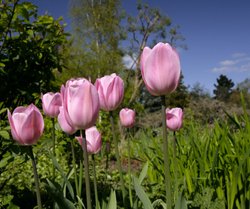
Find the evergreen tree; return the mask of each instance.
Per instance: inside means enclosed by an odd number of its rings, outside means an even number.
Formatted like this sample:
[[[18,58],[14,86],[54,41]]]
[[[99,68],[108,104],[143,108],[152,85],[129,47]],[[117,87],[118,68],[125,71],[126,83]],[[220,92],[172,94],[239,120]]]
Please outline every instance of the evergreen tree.
[[[213,92],[215,95],[215,99],[217,99],[223,101],[228,101],[229,98],[232,92],[232,89],[234,85],[233,81],[226,76],[224,75],[220,75],[218,79],[217,77],[217,84],[214,84],[215,88]]]

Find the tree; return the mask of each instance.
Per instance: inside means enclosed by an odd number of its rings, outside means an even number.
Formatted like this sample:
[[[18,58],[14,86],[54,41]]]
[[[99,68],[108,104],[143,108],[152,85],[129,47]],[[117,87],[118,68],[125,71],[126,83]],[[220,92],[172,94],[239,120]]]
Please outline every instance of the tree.
[[[1,85],[0,92],[0,103],[2,107],[13,107],[29,103],[34,102],[35,94],[39,96],[41,92],[51,91],[53,87],[52,82],[54,78],[54,71],[56,70],[60,71],[62,67],[62,58],[60,52],[61,48],[66,41],[66,35],[64,32],[63,27],[60,23],[60,19],[54,20],[52,16],[46,15],[38,16],[37,11],[37,7],[31,3],[27,2],[18,3],[20,2],[18,0],[10,1],[0,4],[0,12],[1,16],[0,27],[0,81]]]
[[[232,92],[230,96],[230,102],[234,104],[236,104],[241,107],[242,105],[242,101],[241,94],[244,97],[245,103],[248,109],[250,106],[250,79],[248,78],[245,79],[245,80],[237,84],[237,86]]]
[[[72,44],[68,51],[68,62],[64,71],[64,77],[67,79],[73,76],[82,76],[89,78],[93,81],[97,78],[111,73],[120,71],[122,68],[122,59],[123,53],[119,46],[120,42],[124,37],[121,24],[122,15],[120,11],[120,0],[71,0],[71,12],[73,33],[72,38]]]
[[[207,98],[211,97],[210,96],[210,95],[207,89],[203,88],[205,87],[200,84],[202,83],[196,82],[192,87],[190,93],[191,99],[197,100]]]
[[[227,101],[229,98],[232,92],[232,87],[233,89],[234,84],[232,80],[227,78],[228,77],[224,75],[220,75],[218,79],[217,77],[217,84],[214,84],[215,88],[213,92],[215,95],[215,99],[217,99],[223,101]]]

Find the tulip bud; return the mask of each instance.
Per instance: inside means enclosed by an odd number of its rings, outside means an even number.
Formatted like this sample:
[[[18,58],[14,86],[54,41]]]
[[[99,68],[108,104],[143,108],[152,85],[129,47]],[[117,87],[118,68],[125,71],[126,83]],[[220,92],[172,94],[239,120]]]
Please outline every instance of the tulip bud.
[[[42,134],[44,129],[44,121],[42,115],[39,110],[35,105],[31,104],[27,107],[17,107],[11,115],[10,111],[8,109],[8,119],[10,124],[12,137],[15,140],[20,144],[25,145],[30,145],[35,144]]]
[[[180,71],[180,62],[179,57],[176,51],[167,43],[166,44],[162,43],[159,43],[151,49],[149,47],[145,47],[143,50],[140,61],[142,77],[147,88],[150,93],[155,96],[159,96],[167,94],[173,92],[177,87],[179,83],[181,69]]]
[[[125,127],[130,128],[134,126],[135,120],[135,111],[127,108],[124,108],[120,111],[119,116],[121,125]]]
[[[86,135],[87,151],[90,154],[97,154],[101,149],[102,143],[101,139],[101,135],[95,126],[92,127],[87,129],[86,129],[85,133]],[[78,141],[81,145],[82,147],[82,137],[76,137]]]
[[[114,73],[113,74],[105,76],[96,80],[95,85],[97,89],[99,96],[100,105],[101,109],[105,110],[106,111],[110,111],[114,110],[121,104],[124,94],[124,84],[122,79]]]
[[[62,130],[66,133],[71,135],[75,133],[76,131],[76,129],[69,124],[66,119],[64,113],[63,107],[60,107],[59,109],[58,122]]]
[[[170,109],[166,109],[166,123],[168,128],[173,131],[179,130],[182,126],[183,118],[183,112],[181,108],[174,108]]]
[[[59,108],[62,104],[61,96],[60,93],[54,93],[50,92],[43,95],[42,96],[42,104],[43,110],[45,114],[46,115],[52,118],[57,117],[59,113]]]
[[[100,106],[99,103],[98,93],[94,85],[87,80],[83,78],[76,79],[72,79],[67,82],[65,88],[63,85],[61,88],[62,104],[64,112],[65,119],[66,119],[68,124],[76,129],[86,129],[94,125],[98,117],[99,109]]]

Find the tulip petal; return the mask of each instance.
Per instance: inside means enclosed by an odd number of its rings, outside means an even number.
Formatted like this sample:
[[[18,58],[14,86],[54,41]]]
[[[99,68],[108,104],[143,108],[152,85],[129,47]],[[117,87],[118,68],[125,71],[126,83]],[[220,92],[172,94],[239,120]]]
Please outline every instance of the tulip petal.
[[[73,124],[79,129],[84,129],[88,128],[93,125],[93,124],[96,120],[98,116],[99,105],[99,101],[98,94],[95,88],[92,84],[87,81],[86,82],[82,84],[79,86],[70,86],[68,89],[69,98],[67,102],[68,112],[68,113]]]
[[[8,118],[10,125],[11,129],[11,133],[13,137],[13,139],[17,141],[21,144],[23,144],[23,142],[19,136],[17,131],[16,130],[15,124],[13,120],[13,116],[11,116],[11,114],[9,110],[8,111]],[[20,118],[19,120],[18,115],[19,114],[14,114],[15,121],[23,121],[23,118]],[[18,128],[20,129],[19,126]],[[22,115],[21,117],[23,117]],[[17,124],[19,124],[18,122]]]
[[[73,128],[75,127],[70,126],[70,125],[67,121],[65,117],[63,107],[60,107],[59,109],[58,122],[62,130],[68,134],[70,134],[70,135],[75,133],[76,131],[77,130]]]
[[[95,83],[96,88],[98,92],[99,97],[100,107],[105,110],[108,111],[106,102],[106,98],[105,98],[103,86],[101,84],[101,79],[97,79]]]
[[[28,145],[34,144],[40,137],[42,133],[44,128],[44,124],[42,116],[40,112],[36,110],[33,110],[27,117],[23,124],[22,129],[22,133],[20,136],[25,144]]]
[[[107,101],[109,101],[109,109],[112,110],[116,109],[121,103],[124,95],[124,85],[122,79],[119,77],[115,77],[112,83],[109,85],[106,98],[107,98]]]
[[[180,76],[180,64],[179,57],[176,51],[168,44],[158,43],[151,51],[147,48],[145,48],[145,52],[142,54],[141,63],[142,76],[146,86],[150,93],[156,96],[163,95],[167,93],[170,93],[175,90],[178,85]]]

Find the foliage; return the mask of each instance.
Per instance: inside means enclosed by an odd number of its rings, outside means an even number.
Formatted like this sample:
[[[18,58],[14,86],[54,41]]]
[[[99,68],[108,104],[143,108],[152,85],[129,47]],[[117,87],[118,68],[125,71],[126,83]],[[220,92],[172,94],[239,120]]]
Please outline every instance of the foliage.
[[[197,122],[186,118],[184,127],[177,135],[177,165],[171,156],[171,175],[174,180],[172,186],[175,202],[178,198],[178,193],[183,192],[184,195],[188,202],[189,208],[247,208],[250,202],[248,177],[249,173],[249,152],[248,147],[250,142],[246,137],[250,132],[249,119],[246,112],[239,117],[230,117],[227,121],[216,122],[210,125],[202,125]],[[160,146],[161,136],[153,136],[153,132],[149,129],[138,133],[133,142],[133,155],[143,161],[148,161],[149,163],[146,183],[144,181],[144,187],[152,201],[159,199],[164,191],[163,185],[158,183],[163,181],[162,147]],[[169,136],[170,144],[170,155],[173,156],[174,148],[173,136],[170,132]]]
[[[82,1],[78,0],[71,0],[71,13],[73,30],[72,33],[72,44],[65,50],[67,62],[63,74],[59,75],[59,80],[66,80],[74,76],[90,78],[93,82],[97,77],[101,77],[105,75],[120,71],[122,68],[122,52],[120,48],[120,41],[125,37],[122,29],[121,22],[123,16],[121,11],[120,13],[120,0],[114,0],[109,1],[105,0],[92,0],[91,2],[87,0]],[[63,79],[60,79],[62,75]]]
[[[190,93],[190,99],[193,100],[198,100],[206,98],[210,98],[210,95],[207,89],[204,88],[204,86],[202,86],[202,84],[198,82],[196,82],[192,87],[189,93]]]
[[[229,98],[232,92],[232,87],[233,89],[234,84],[232,80],[227,78],[228,77],[224,75],[220,75],[219,78],[215,79],[217,80],[217,84],[214,84],[215,89],[214,89],[213,93],[215,94],[215,98],[222,101],[227,101]]]
[[[37,11],[37,7],[29,2],[20,2],[17,0],[13,1],[9,0],[0,4],[1,21],[0,22],[0,78],[1,87],[0,91],[2,106],[7,107],[13,107],[24,104],[28,104],[34,100],[35,94],[39,94],[42,92],[46,92],[52,89],[52,82],[54,78],[53,71],[62,69],[62,58],[60,53],[60,49],[66,40],[66,35],[63,30],[63,26],[60,24],[61,19],[55,20],[51,16],[47,15],[38,16]]]

